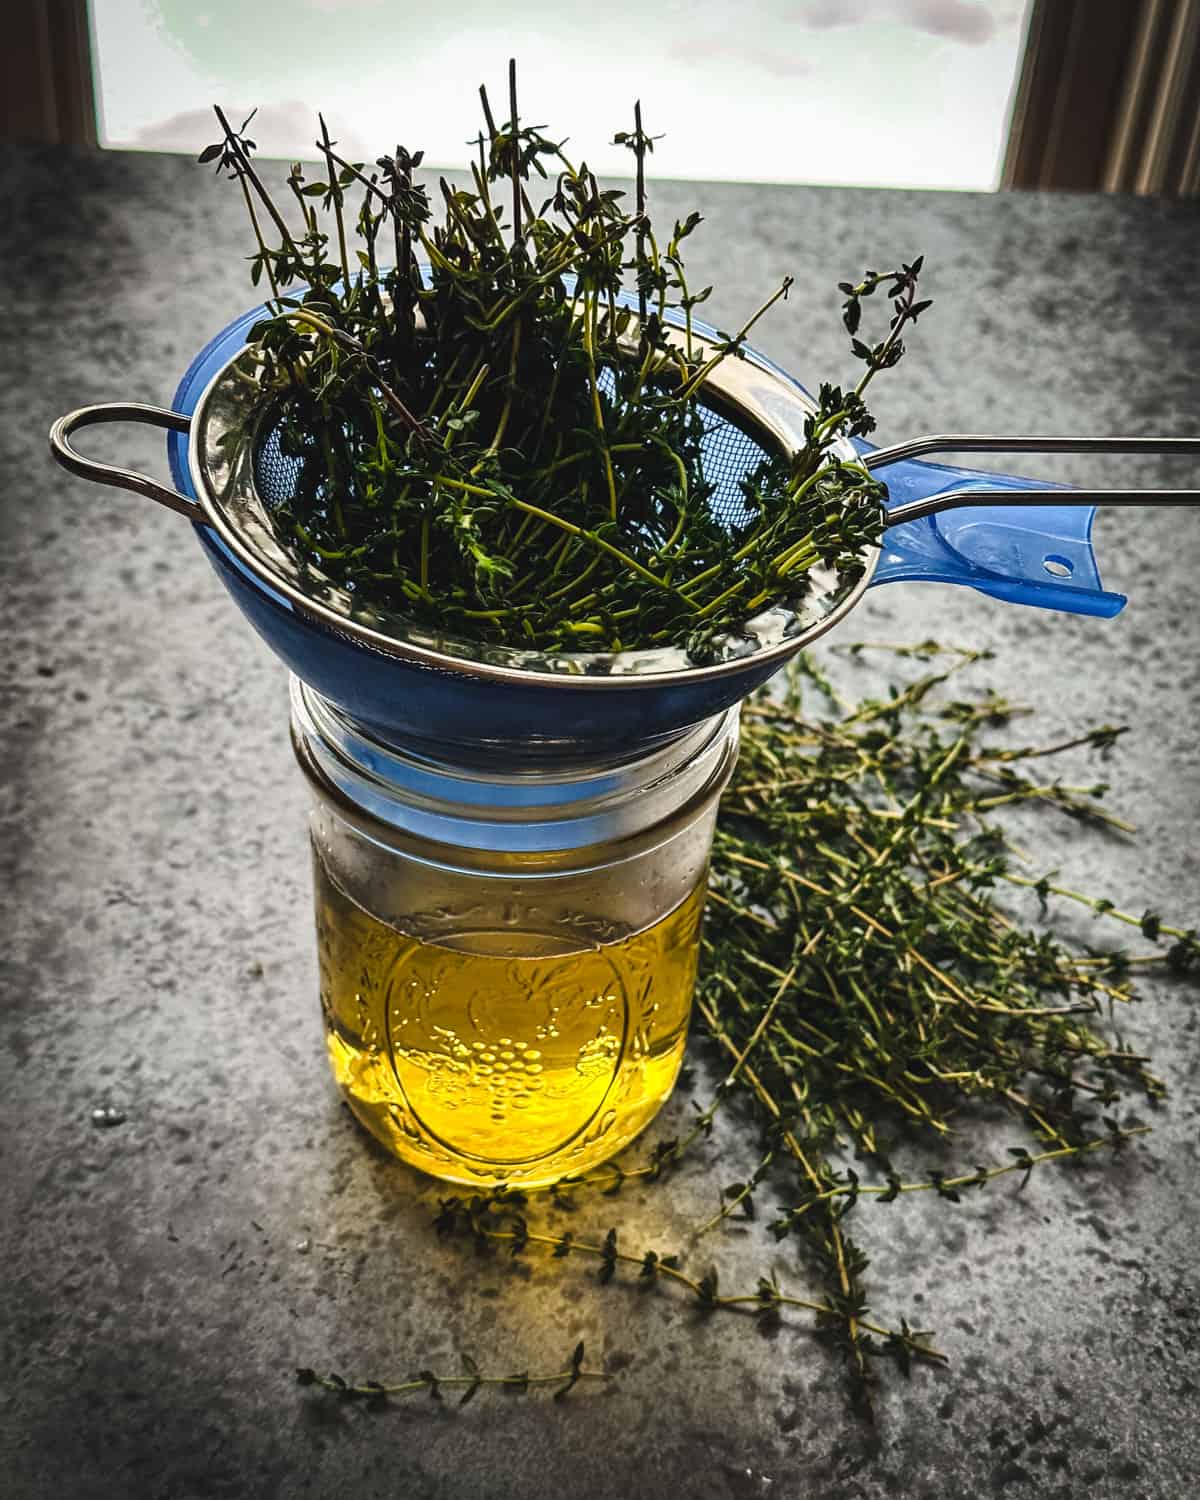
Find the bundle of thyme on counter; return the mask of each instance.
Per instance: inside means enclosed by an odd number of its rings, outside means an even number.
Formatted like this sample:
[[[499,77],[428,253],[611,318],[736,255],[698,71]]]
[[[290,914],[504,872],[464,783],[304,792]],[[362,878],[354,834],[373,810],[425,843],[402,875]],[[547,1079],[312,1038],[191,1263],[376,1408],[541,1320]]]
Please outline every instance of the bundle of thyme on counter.
[[[934,690],[988,654],[927,644],[893,651],[942,664],[882,698],[846,703],[809,657],[796,660],[782,693],[762,693],[746,705],[739,767],[719,813],[693,1038],[716,1058],[724,1078],[686,1135],[657,1142],[637,1165],[622,1159],[540,1191],[498,1191],[441,1200],[438,1232],[518,1254],[536,1251],[593,1265],[600,1284],[661,1282],[710,1312],[744,1312],[773,1329],[788,1312],[810,1311],[820,1337],[844,1355],[854,1402],[867,1409],[878,1363],[943,1362],[944,1355],[903,1317],[887,1326],[869,1310],[865,1255],[851,1235],[857,1214],[913,1193],[945,1208],[1002,1179],[1023,1186],[1040,1167],[1118,1151],[1149,1127],[1121,1111],[1133,1100],[1154,1108],[1165,1093],[1147,1058],[1113,1034],[1112,1014],[1137,999],[1131,975],[1146,967],[1200,974],[1198,929],[1170,927],[1156,912],[1129,913],[1026,870],[994,814],[1017,804],[1124,830],[1100,804],[1105,784],[1071,785],[1031,773],[1047,757],[1081,750],[1106,756],[1122,730],[1107,725],[1049,746],[994,744],[994,733],[1019,711],[994,693],[949,700]],[[590,1234],[563,1227],[559,1211],[580,1209],[591,1192],[612,1198],[629,1184],[663,1182],[710,1136],[718,1109],[729,1116],[726,1127],[758,1138],[758,1164],[746,1179],[725,1185],[716,1214],[695,1230],[685,1255],[633,1245],[617,1224]],[[1147,951],[1073,947],[1017,918],[1002,893],[1023,890],[1076,903],[1142,934]],[[722,1287],[700,1239],[730,1221],[757,1218],[763,1223],[762,1272],[754,1286]],[[999,1110],[1020,1129],[998,1160],[954,1159],[972,1122],[994,1128]],[[796,1288],[779,1271],[780,1254],[792,1265]]]
[[[509,66],[509,118],[498,124],[485,89],[470,190],[438,181],[442,222],[435,226],[429,192],[413,178],[423,156],[400,147],[369,167],[341,157],[321,120],[323,179],[309,181],[298,163],[290,171],[291,226],[254,169],[252,140],[217,111],[224,136],[200,155],[239,182],[256,240],[251,279],[270,286],[270,314],[250,334],[262,357],[261,388],[284,457],[295,463],[294,493],[272,511],[279,541],[319,580],[349,592],[356,612],[396,614],[451,637],[545,650],[614,651],[670,644],[705,660],[717,636],[771,606],[797,607],[818,564],[853,579],[881,530],[883,487],[836,442],[874,429],[862,395],[876,372],[894,365],[904,352],[902,333],[929,304],[916,298],[921,260],[841,286],[853,353],[867,368],[852,391],[823,385],[800,452],[768,456],[741,480],[741,519],[722,518],[702,460],[705,383],[725,360],[742,357],[747,335],[792,284],[787,278],[732,336],[700,337],[693,316],[712,290],[688,283],[683,244],[702,220],[695,212],[660,234],[647,209],[644,166],[654,144],[636,107],[633,128],[615,137],[636,159],[634,206],[519,115],[514,70]],[[888,330],[877,342],[858,337],[863,300],[882,287],[892,300]],[[534,207],[534,178],[545,179],[548,197]],[[619,297],[626,282],[636,291],[636,309]]]

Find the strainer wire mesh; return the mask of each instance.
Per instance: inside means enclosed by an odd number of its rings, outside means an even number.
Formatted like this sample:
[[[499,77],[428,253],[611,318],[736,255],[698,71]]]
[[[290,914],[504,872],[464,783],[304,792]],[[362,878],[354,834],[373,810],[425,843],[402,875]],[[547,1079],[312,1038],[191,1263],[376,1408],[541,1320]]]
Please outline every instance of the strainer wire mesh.
[[[700,443],[701,464],[705,480],[711,489],[708,505],[712,519],[726,532],[737,530],[753,518],[743,487],[743,481],[771,453],[765,438],[753,434],[748,423],[742,424],[714,405],[702,401],[698,404],[705,431]],[[254,456],[254,480],[260,496],[268,510],[274,512],[291,501],[304,459],[283,453],[281,443],[281,423],[266,427],[260,436]],[[611,386],[611,377],[604,371],[600,384]]]

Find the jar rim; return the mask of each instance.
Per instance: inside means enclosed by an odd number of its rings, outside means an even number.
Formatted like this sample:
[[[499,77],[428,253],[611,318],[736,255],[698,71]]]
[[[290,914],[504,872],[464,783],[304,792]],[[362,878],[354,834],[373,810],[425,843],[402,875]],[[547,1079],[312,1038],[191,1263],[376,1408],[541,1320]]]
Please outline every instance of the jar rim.
[[[374,842],[432,863],[480,868],[498,856],[527,868],[563,869],[571,855],[594,861],[599,846],[630,845],[627,854],[666,837],[724,788],[736,759],[738,706],[704,721],[667,745],[654,747],[643,756],[600,762],[483,773],[478,766],[458,766],[382,741],[294,677],[292,681],[292,743],[298,762],[316,793]],[[625,856],[614,847],[604,852],[604,864]]]

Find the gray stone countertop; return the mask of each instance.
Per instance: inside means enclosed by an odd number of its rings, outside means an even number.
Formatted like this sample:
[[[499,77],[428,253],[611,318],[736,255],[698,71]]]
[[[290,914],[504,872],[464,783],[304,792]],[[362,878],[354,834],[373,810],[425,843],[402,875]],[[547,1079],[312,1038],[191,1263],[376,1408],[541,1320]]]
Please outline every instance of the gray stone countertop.
[[[940,1213],[915,1200],[860,1215],[879,1316],[907,1313],[936,1330],[953,1366],[883,1383],[874,1428],[848,1414],[839,1369],[799,1322],[768,1341],[737,1319],[702,1320],[671,1295],[597,1288],[587,1270],[545,1259],[483,1260],[438,1246],[429,1222],[438,1190],[375,1150],[337,1101],[321,1048],[306,845],[306,792],[289,758],[285,672],[239,619],[182,521],[146,501],[70,478],[47,459],[45,429],[65,409],[110,398],[166,403],[194,351],[252,299],[242,259],[250,250],[235,189],[186,161],[150,156],[10,148],[0,152],[2,701],[4,746],[0,1150],[0,1494],[30,1497],[583,1496],[868,1500],[1002,1494],[1015,1500],[1183,1500],[1196,1492],[1200,1330],[1200,1047],[1196,990],[1148,980],[1126,1035],[1154,1057],[1172,1092],[1153,1133],[1113,1167],[1036,1175],[1021,1197],[1001,1189]],[[1119,199],[661,184],[657,211],[704,210],[691,262],[717,322],[732,326],[785,271],[798,277],[791,301],[763,326],[759,345],[809,382],[849,374],[833,283],[866,265],[925,252],[934,307],[875,401],[882,441],[930,430],[1195,432],[1200,426],[1197,206]],[[903,585],[872,591],[840,639],[938,637],[996,649],[988,681],[1038,710],[1045,737],[1104,722],[1134,725],[1111,764],[1112,804],[1140,826],[1136,840],[1086,834],[1065,818],[1039,821],[1039,859],[1093,892],[1199,923],[1200,515],[1163,509],[1101,513],[1094,533],[1104,580],[1131,600],[1112,622],[1000,605],[964,589]],[[554,1369],[579,1338],[616,1378],[564,1401],[484,1395],[462,1411],[420,1399],[376,1414],[296,1389],[296,1364],[386,1378],[471,1353],[489,1369]],[[580,1209],[578,1232],[602,1230],[617,1211],[630,1241],[678,1249],[724,1179],[713,1149],[666,1186]],[[758,1225],[702,1249],[731,1285],[795,1268]],[[1085,484],[1134,480],[1118,460],[1025,460],[1020,470]],[[91,438],[90,451],[163,471],[160,437],[130,430]],[[1196,482],[1195,470],[1153,459],[1137,471],[1153,484]],[[96,1129],[92,1110],[110,1104],[125,1120]]]

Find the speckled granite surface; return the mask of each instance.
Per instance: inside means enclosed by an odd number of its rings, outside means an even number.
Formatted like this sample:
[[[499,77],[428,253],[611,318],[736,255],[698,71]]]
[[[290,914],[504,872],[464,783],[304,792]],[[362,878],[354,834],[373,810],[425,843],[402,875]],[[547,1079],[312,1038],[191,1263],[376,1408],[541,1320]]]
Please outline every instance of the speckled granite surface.
[[[904,1311],[938,1329],[953,1370],[885,1385],[873,1431],[847,1416],[836,1370],[800,1328],[763,1341],[750,1326],[701,1321],[670,1297],[595,1287],[559,1263],[478,1261],[438,1250],[428,1223],[434,1191],[375,1150],[336,1102],[319,1043],[302,784],[289,761],[284,673],[237,618],[182,522],[147,502],[70,479],[47,460],[44,430],[67,407],[115,397],[166,403],[191,353],[246,302],[242,214],[228,186],[171,158],[1,151],[0,538],[4,768],[0,861],[7,908],[0,1003],[0,1492],[10,1498],[404,1496],[770,1497],[774,1500],[936,1500],[993,1493],[1019,1500],[1183,1500],[1196,1492],[1200,1341],[1200,1179],[1197,993],[1148,984],[1127,1036],[1156,1057],[1173,1093],[1152,1137],[1115,1167],[1034,1179],[1024,1196],[997,1191],[941,1214],[911,1202],[859,1216],[881,1317]],[[847,371],[830,287],[845,272],[896,254],[927,253],[934,309],[877,404],[883,440],[923,430],[1182,430],[1200,428],[1200,341],[1194,289],[1200,216],[1195,207],[1114,200],[664,185],[656,201],[667,212],[701,204],[709,219],[693,257],[718,321],[730,323],[781,273],[796,272],[799,293],[764,331],[761,346],[809,380]],[[1160,510],[1103,514],[1096,535],[1104,581],[1132,599],[1111,623],[1000,606],[965,591],[907,586],[874,591],[841,634],[906,640],[933,633],[998,650],[990,681],[1041,710],[1046,734],[1103,721],[1135,724],[1112,769],[1117,804],[1142,827],[1136,842],[1084,836],[1069,822],[1042,823],[1043,855],[1083,887],[1199,921],[1200,514]],[[618,1378],[567,1403],[482,1397],[461,1413],[422,1401],[378,1415],[313,1399],[290,1384],[291,1366],[311,1363],[364,1377],[454,1362],[464,1349],[490,1367],[554,1367],[579,1337]],[[712,1177],[702,1169],[620,1205],[630,1238],[668,1250],[711,1208]],[[724,1282],[741,1284],[787,1259],[758,1230],[732,1233],[714,1248]],[[89,451],[162,467],[156,435],[94,436]],[[1074,482],[1116,480],[1105,461],[1078,457],[1032,470]],[[577,1227],[606,1228],[612,1206],[596,1205]],[[107,1103],[127,1117],[107,1130],[90,1120]],[[1160,484],[1184,472],[1155,461],[1145,473]]]

